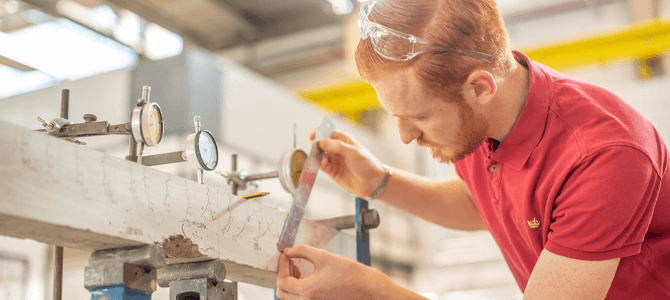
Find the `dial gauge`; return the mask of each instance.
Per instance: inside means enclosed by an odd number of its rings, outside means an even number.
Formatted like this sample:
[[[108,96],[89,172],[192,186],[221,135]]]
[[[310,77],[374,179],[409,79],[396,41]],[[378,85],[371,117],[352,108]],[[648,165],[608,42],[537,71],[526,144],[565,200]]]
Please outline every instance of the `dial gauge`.
[[[149,102],[135,108],[133,111],[131,118],[131,128],[134,139],[139,143],[143,143],[150,147],[159,145],[162,140],[164,132],[164,127],[163,116],[160,108],[157,103]]]
[[[193,169],[211,171],[215,169],[218,164],[218,148],[215,139],[209,130],[201,130],[194,134],[189,135],[186,141],[185,155],[188,162]]]
[[[199,132],[196,141],[196,153],[198,157],[199,162],[204,169],[210,171],[215,169],[218,163],[218,149],[214,138],[210,132],[205,130]]]
[[[283,188],[289,193],[294,194],[297,188],[301,174],[308,156],[305,152],[299,149],[294,149],[284,154],[279,162],[278,171],[278,176]]]

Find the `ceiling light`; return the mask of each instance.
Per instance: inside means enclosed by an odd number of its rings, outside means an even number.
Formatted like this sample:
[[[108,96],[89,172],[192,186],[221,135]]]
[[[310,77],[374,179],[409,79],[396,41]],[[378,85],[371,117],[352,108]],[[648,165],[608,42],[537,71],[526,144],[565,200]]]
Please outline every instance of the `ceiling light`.
[[[179,55],[183,49],[183,40],[179,35],[167,30],[160,26],[153,23],[150,23],[147,27],[145,34],[145,50],[144,54],[149,58],[153,60],[158,60]]]
[[[19,12],[21,4],[18,1],[12,0],[10,1],[5,2],[4,7],[5,11],[9,14],[15,14]]]
[[[347,15],[352,12],[354,8],[354,3],[350,0],[326,0],[332,4],[332,8],[333,12],[337,15]]]
[[[113,29],[117,23],[119,19],[113,9],[108,6],[100,6],[90,11],[89,17],[96,25],[101,26],[107,29]]]

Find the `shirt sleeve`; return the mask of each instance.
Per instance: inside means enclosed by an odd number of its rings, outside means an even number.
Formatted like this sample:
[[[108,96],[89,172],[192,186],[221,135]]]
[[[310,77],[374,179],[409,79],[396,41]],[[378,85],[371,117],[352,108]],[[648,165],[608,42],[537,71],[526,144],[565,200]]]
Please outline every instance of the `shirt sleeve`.
[[[555,200],[548,240],[544,248],[555,254],[581,260],[604,260],[635,255],[640,252],[642,242],[649,226],[660,187],[661,180],[650,158],[644,153],[634,148],[625,146],[611,146],[598,151],[586,157],[567,177],[559,194]]]

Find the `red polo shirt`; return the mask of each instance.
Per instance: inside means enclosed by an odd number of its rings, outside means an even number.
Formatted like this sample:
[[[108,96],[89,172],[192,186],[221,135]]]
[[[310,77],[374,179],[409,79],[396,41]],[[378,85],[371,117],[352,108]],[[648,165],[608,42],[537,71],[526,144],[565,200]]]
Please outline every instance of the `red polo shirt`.
[[[541,252],[545,249],[555,254],[576,259],[593,261],[622,258],[607,299],[670,299],[670,182],[668,150],[659,134],[648,120],[614,94],[604,89],[561,74],[541,64],[531,61],[522,53],[514,52],[518,59],[529,66],[530,86],[527,102],[508,137],[494,149],[496,142],[491,140],[484,143],[473,153],[455,164],[457,173],[467,183],[480,214],[500,248],[521,290],[525,291],[527,283]]]

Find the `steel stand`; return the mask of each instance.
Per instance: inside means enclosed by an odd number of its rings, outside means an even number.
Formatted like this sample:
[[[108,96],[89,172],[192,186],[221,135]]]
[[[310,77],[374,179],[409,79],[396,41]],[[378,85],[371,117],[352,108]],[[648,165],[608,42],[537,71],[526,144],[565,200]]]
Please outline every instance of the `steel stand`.
[[[356,199],[356,230],[357,252],[357,261],[368,266],[371,266],[371,257],[369,237],[369,228],[365,225],[364,220],[364,213],[368,211],[368,201],[358,197]],[[378,214],[376,219],[379,219]],[[378,220],[377,223],[378,226]]]

